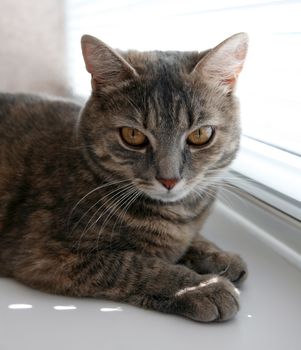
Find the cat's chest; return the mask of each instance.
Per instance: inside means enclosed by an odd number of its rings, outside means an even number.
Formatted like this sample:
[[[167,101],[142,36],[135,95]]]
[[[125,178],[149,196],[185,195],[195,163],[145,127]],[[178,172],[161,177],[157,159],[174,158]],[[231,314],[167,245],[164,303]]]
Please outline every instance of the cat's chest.
[[[193,238],[200,228],[203,220],[203,214],[202,212],[197,215],[188,211],[185,209],[180,208],[179,210],[167,210],[160,215],[152,216],[145,215],[144,217],[134,218],[128,222],[132,230],[130,239],[138,251],[146,255],[157,256],[172,262],[176,262],[187,250]]]

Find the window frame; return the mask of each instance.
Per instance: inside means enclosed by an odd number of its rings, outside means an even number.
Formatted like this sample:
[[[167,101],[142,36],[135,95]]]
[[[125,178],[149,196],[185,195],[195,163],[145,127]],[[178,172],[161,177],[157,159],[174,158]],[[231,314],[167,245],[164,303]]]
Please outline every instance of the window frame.
[[[240,150],[237,157],[230,167],[230,176],[225,180],[233,186],[240,188],[266,203],[298,220],[301,220],[301,157],[283,150],[253,139],[243,135],[242,137]]]

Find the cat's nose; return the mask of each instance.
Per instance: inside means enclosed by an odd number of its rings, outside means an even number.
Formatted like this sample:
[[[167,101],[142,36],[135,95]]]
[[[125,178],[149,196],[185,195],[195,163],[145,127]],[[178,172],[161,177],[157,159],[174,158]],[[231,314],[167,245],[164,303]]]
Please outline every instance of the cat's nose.
[[[181,179],[177,178],[171,179],[157,178],[158,181],[165,187],[169,190],[171,190],[177,183]]]

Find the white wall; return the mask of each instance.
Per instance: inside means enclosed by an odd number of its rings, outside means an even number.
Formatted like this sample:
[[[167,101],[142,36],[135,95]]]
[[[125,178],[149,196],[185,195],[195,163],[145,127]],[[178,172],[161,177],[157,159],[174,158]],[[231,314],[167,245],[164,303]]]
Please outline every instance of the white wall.
[[[60,0],[0,0],[0,91],[13,92],[22,92],[45,93],[57,95],[64,95],[68,94],[68,89],[66,67],[65,42],[65,34],[64,1]]]

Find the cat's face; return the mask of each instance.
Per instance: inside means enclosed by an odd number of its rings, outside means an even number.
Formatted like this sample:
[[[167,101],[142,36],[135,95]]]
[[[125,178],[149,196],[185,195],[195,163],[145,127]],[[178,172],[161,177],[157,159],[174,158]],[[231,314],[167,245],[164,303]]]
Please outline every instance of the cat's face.
[[[169,202],[178,201],[193,193],[201,193],[210,183],[210,179],[229,164],[234,157],[238,147],[240,130],[237,104],[232,92],[246,52],[246,35],[240,34],[229,39],[211,51],[203,53],[155,52],[145,53],[131,52],[119,54],[95,39],[87,36],[83,38],[83,50],[87,68],[92,75],[93,93],[82,114],[80,124],[80,131],[95,167],[114,178],[129,180],[136,188],[153,199]]]

